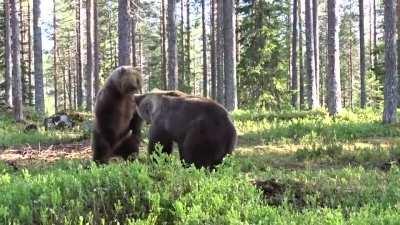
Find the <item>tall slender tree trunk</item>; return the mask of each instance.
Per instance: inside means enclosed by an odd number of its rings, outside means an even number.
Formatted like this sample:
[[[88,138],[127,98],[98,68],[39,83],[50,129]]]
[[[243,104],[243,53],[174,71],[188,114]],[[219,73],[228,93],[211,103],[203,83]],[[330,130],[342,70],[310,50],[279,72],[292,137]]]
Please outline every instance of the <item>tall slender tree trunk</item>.
[[[374,33],[373,36],[373,46],[374,64],[374,68],[376,68],[377,60],[377,15],[376,4],[376,0],[373,0],[373,15],[374,13],[373,20]]]
[[[130,11],[129,0],[118,0],[118,56],[119,66],[125,65],[129,65],[131,64],[130,59],[130,52],[131,48],[130,43],[130,35],[131,31],[129,12]]]
[[[67,90],[68,98],[68,102],[69,108],[70,110],[74,109],[74,106],[72,98],[73,98],[72,94],[73,88],[72,89],[73,84],[72,82],[71,65],[71,54],[69,50],[68,52],[68,66],[67,70],[68,78],[68,92]]]
[[[225,86],[226,108],[230,111],[237,109],[237,91],[236,68],[236,46],[235,39],[236,41],[235,34],[235,9],[233,0],[224,0],[224,31],[223,29],[224,37],[224,64]]]
[[[12,71],[11,50],[11,37],[10,16],[10,6],[9,1],[11,0],[4,0],[5,26],[5,54],[4,52],[5,61],[4,59],[5,65],[5,73],[4,77],[5,85],[5,102],[10,106],[12,106]]]
[[[239,14],[240,0],[235,0],[235,25],[236,23],[235,31],[236,37],[235,35],[236,51],[236,61],[239,62],[240,62],[240,40],[239,42],[240,37],[239,26],[240,28],[239,19]]]
[[[86,36],[87,40],[86,47],[87,60],[86,69],[86,101],[86,110],[90,112],[91,110],[92,112],[92,98],[93,88],[92,90],[93,84],[93,46],[92,48],[93,41],[91,25],[92,21],[92,15],[91,0],[86,0]],[[128,53],[128,57],[129,59],[129,55]]]
[[[225,105],[225,90],[224,83],[225,78],[224,75],[224,38],[223,38],[224,14],[223,0],[221,0],[217,2],[217,39],[216,37],[217,43],[216,51],[217,53],[217,100],[220,104]]]
[[[94,86],[94,95],[96,96],[99,91],[100,87],[100,65],[99,46],[99,42],[98,37],[99,33],[98,14],[98,7],[97,0],[92,0],[92,10],[92,14],[93,22],[92,20],[93,38],[93,43],[92,47],[94,64],[93,66]]]
[[[353,98],[353,76],[353,61],[352,57],[353,51],[353,47],[352,40],[350,40],[349,55],[349,73],[350,83],[349,87],[350,93],[350,107],[352,110],[354,105]],[[351,29],[350,32],[351,34]]]
[[[313,0],[313,35],[314,53],[315,73],[316,96],[316,98],[319,106],[320,85],[320,71],[319,66],[320,62],[319,57],[319,19],[318,17],[319,13],[318,4],[318,0]]]
[[[215,33],[215,1],[217,0],[211,0],[210,5],[210,22],[211,24],[210,28],[211,34],[210,39],[211,37],[210,43],[210,47],[211,47],[210,51],[211,57],[210,56],[211,64],[211,95],[212,99],[216,99],[217,88],[216,83],[217,83],[216,79],[217,77],[216,72],[216,53],[215,38],[216,40]]]
[[[359,0],[359,28],[360,34],[359,32],[360,38],[360,87],[361,91],[360,96],[360,100],[361,108],[365,108],[366,106],[366,99],[367,101],[366,94],[366,82],[365,55],[365,44],[364,33],[365,35],[364,28],[364,0]]]
[[[42,47],[42,41],[41,26],[39,23],[41,14],[40,7],[40,0],[33,0],[33,21],[34,43],[33,47],[34,51],[34,64],[35,86],[35,110],[39,115],[43,115],[45,111],[44,89],[43,74],[43,70]]]
[[[336,116],[340,112],[342,108],[341,103],[340,63],[339,58],[340,54],[339,45],[339,8],[338,3],[334,0],[328,0],[328,6],[327,4],[328,12],[328,90],[328,111],[331,116]]]
[[[167,13],[167,31],[168,47],[167,51],[168,57],[167,56],[168,72],[168,82],[167,89],[172,90],[176,90],[178,86],[178,82],[177,59],[177,43],[176,20],[175,16],[176,8],[176,0],[168,0]]]
[[[76,0],[76,16],[75,20],[76,44],[76,51],[75,60],[77,87],[76,86],[77,92],[77,104],[78,108],[82,108],[83,104],[83,86],[82,67],[82,63],[81,48],[82,50],[81,41],[81,21],[80,23],[81,17],[80,15],[81,11],[81,0]]]
[[[369,0],[369,41],[369,67],[371,70],[373,63],[373,53],[372,42],[372,38],[373,22],[372,23],[373,14],[372,10],[373,8],[371,0]]]
[[[27,76],[26,72],[25,57],[25,51],[24,47],[26,42],[25,39],[25,33],[24,20],[23,12],[24,12],[21,0],[18,1],[19,5],[19,17],[20,37],[20,58],[21,70],[22,94],[23,104],[25,104],[27,99],[27,82],[26,78]]]
[[[27,12],[28,36],[28,74],[27,72],[28,78],[28,88],[27,86],[28,92],[28,101],[30,106],[33,106],[33,101],[32,82],[32,45],[31,28],[30,23],[31,25],[31,16],[30,1],[27,1]]]
[[[53,0],[53,28],[54,34],[53,39],[54,43],[53,50],[53,72],[54,92],[54,107],[56,114],[58,111],[58,83],[57,64],[57,50],[58,52],[57,45],[57,28],[56,9],[56,2],[57,1]]]
[[[305,0],[305,15],[306,37],[306,66],[308,82],[308,104],[310,109],[314,109],[317,108],[319,103],[317,99],[316,90],[315,66],[314,58],[315,58],[314,52],[313,31],[313,26],[311,8],[311,0]]]
[[[19,27],[19,23],[17,15],[16,3],[15,0],[11,0],[9,1],[11,8],[10,19],[11,35],[12,33],[11,40],[11,47],[12,51],[11,55],[12,59],[12,91],[13,111],[14,119],[18,122],[24,120],[23,110],[22,95],[22,82],[21,78],[20,55],[20,48],[19,33],[20,35]]]
[[[395,7],[396,3],[395,0],[384,0],[384,29],[385,51],[385,75],[384,96],[384,100],[383,123],[396,123],[397,121],[398,92],[398,78],[397,69],[396,62],[397,64],[396,39],[396,16]]]
[[[202,38],[203,56],[203,96],[206,97],[208,96],[208,85],[207,66],[207,43],[206,39],[207,39],[206,34],[205,15],[205,0],[203,0],[201,1],[202,11]]]
[[[136,9],[137,9],[137,5],[138,3],[133,0],[134,4],[136,4],[131,7],[132,19],[131,26],[131,40],[132,50],[131,52],[132,64],[135,68],[137,66],[137,62],[136,51],[137,51],[136,46],[136,32],[137,20],[136,13],[138,13]]]
[[[298,14],[299,20],[298,24],[299,28],[299,83],[300,105],[300,109],[304,109],[305,107],[305,102],[304,83],[304,76],[305,78],[304,71],[304,66],[303,47],[303,35],[302,26],[303,28],[302,19],[301,0],[299,0],[298,9]]]
[[[299,0],[293,0],[293,10],[292,37],[292,61],[291,59],[292,67],[292,77],[291,81],[292,101],[292,106],[297,109],[299,105],[298,91],[297,62],[297,34],[298,36],[297,29],[297,24],[298,26],[297,17],[298,19],[297,13],[298,9],[297,8],[297,1]]]
[[[191,52],[190,54],[191,48],[191,33],[190,14],[190,0],[187,0],[186,5],[186,11],[187,9],[186,16],[186,45],[187,51],[186,49],[187,54],[186,61],[187,66],[186,73],[186,84],[189,88],[190,87],[191,65]]]
[[[162,57],[161,66],[161,72],[163,89],[167,89],[167,68],[166,61],[167,63],[166,54],[166,28],[165,23],[166,25],[165,18],[165,0],[161,0],[161,22],[160,20],[161,28],[161,42],[162,40],[161,47],[161,59]]]
[[[179,74],[180,72],[179,81],[179,89],[181,89],[185,87],[185,83],[184,82],[186,74],[185,73],[185,53],[186,49],[184,45],[185,45],[185,41],[184,24],[185,24],[184,17],[184,4],[183,0],[180,0],[180,20],[181,18],[180,25],[180,48],[181,46],[180,53],[180,63]]]

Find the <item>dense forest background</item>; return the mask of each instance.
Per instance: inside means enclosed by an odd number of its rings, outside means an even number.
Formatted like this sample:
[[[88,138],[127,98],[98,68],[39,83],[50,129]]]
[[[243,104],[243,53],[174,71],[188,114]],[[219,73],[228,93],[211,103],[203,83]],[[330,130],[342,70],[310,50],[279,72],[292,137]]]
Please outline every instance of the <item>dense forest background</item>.
[[[384,7],[390,1],[370,0],[329,1],[309,0],[287,0],[283,1],[249,0],[224,1],[210,0],[183,0],[179,1],[127,0],[112,1],[104,0],[75,1],[53,0],[22,0],[18,1],[2,0],[1,20],[0,71],[0,89],[1,103],[13,106],[12,96],[20,92],[21,106],[28,109],[36,106],[36,111],[49,113],[72,110],[91,110],[97,91],[110,72],[118,65],[129,64],[139,67],[143,74],[145,92],[154,88],[169,89],[179,89],[193,94],[212,97],[232,111],[237,108],[258,108],[272,110],[295,109],[312,109],[326,106],[334,116],[342,108],[383,107],[384,98],[385,72],[392,71],[385,67],[385,43],[395,40],[395,36],[385,39],[385,23],[391,23],[384,15]],[[14,60],[12,54],[18,47],[18,57],[15,62],[20,71],[16,73],[21,80],[21,85],[12,77]],[[397,76],[385,75],[394,79],[387,84],[387,88],[397,82]],[[18,38],[11,34],[18,31]],[[395,4],[391,4],[393,14]]]

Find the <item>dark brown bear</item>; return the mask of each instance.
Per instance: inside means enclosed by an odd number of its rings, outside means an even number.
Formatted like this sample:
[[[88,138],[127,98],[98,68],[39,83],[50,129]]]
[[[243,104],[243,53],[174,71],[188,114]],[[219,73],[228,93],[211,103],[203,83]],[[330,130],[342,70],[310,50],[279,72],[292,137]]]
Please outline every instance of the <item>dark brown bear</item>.
[[[140,92],[142,85],[142,79],[139,71],[131,66],[122,66],[113,71],[105,83],[104,87],[98,93],[94,111],[95,117],[92,139],[93,159],[99,163],[107,163],[111,156],[121,156],[126,160],[131,156],[135,157],[139,150],[139,138],[141,125],[142,121],[136,112],[136,106],[134,94]]]
[[[237,136],[235,128],[229,117],[228,112],[220,105],[214,101],[206,98],[198,97],[187,95],[181,92],[167,91],[158,91],[142,95],[136,95],[137,111],[141,118],[150,124],[148,149],[150,154],[154,151],[155,146],[158,142],[163,146],[162,151],[169,154],[172,152],[173,141],[177,143],[179,148],[180,158],[189,164],[193,164],[197,167],[204,167],[211,168],[220,163],[226,155],[232,152],[236,144]]]

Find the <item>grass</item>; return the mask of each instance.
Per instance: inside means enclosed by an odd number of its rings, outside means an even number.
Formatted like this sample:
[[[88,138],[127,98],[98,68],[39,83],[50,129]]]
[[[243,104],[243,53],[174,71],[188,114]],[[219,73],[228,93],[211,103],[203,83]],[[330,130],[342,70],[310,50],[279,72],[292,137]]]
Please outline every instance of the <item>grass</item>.
[[[385,125],[380,122],[380,112],[369,109],[355,112],[345,112],[335,119],[329,118],[325,111],[305,112],[287,112],[279,113],[248,111],[239,111],[232,114],[240,136],[239,144],[233,155],[227,158],[216,171],[198,170],[192,167],[183,167],[177,157],[155,156],[152,162],[142,151],[139,160],[127,163],[121,162],[99,167],[86,160],[61,160],[56,163],[14,168],[5,163],[0,164],[0,224],[226,224],[399,224],[400,218],[400,127],[396,125]],[[25,144],[25,140],[34,141],[50,140],[44,136],[33,139],[18,139],[19,132],[8,132],[14,144]],[[6,128],[18,130],[17,126],[6,120]]]
[[[50,130],[46,131],[42,125],[42,121],[29,121],[35,124],[40,126],[37,132],[25,132],[24,129],[26,125],[22,123],[16,124],[11,117],[4,115],[0,115],[0,147],[5,148],[13,146],[32,144],[53,144],[58,143],[69,142],[86,138],[89,136],[88,130],[85,126],[85,124],[79,124],[71,130]]]

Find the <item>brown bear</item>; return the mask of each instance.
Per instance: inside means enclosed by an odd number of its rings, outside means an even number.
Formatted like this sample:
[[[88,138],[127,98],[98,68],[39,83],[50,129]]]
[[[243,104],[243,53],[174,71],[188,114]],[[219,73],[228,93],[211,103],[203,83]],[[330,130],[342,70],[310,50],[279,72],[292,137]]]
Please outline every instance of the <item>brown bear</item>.
[[[104,86],[98,93],[94,112],[95,116],[94,125],[92,133],[92,142],[93,160],[99,163],[107,163],[111,156],[121,156],[126,160],[131,156],[135,157],[139,150],[139,144],[140,132],[142,121],[136,112],[136,106],[134,94],[141,92],[142,84],[142,79],[139,70],[130,66],[121,66],[114,70],[107,79]]]
[[[237,133],[228,113],[221,105],[214,101],[206,98],[191,96],[182,92],[166,91],[156,91],[141,95],[135,95],[135,100],[137,103],[137,112],[141,118],[150,124],[149,135],[149,144],[148,149],[150,154],[154,151],[155,146],[158,142],[163,146],[162,151],[169,154],[172,152],[173,142],[178,144],[180,158],[190,164],[194,164],[197,168],[201,167],[212,168],[221,162],[226,155],[232,153],[237,141]]]

